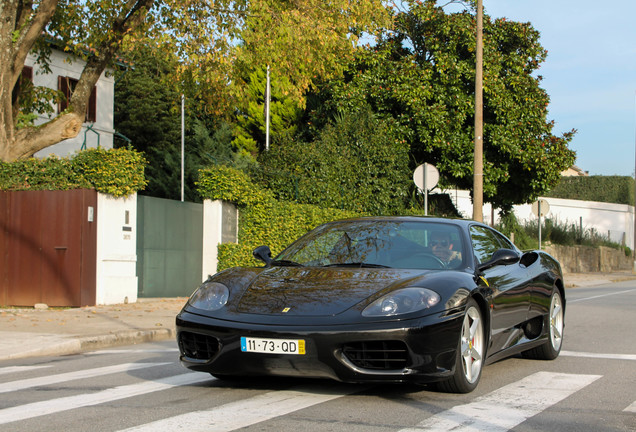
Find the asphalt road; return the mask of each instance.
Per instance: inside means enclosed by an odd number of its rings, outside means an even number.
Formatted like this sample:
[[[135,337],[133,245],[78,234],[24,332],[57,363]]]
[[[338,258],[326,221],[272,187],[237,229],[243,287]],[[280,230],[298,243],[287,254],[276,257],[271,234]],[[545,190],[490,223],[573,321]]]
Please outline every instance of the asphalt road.
[[[347,431],[384,432],[469,430],[530,432],[547,431],[597,432],[602,431],[636,431],[636,282],[630,281],[600,287],[568,289],[567,294],[566,331],[562,355],[557,360],[548,362],[511,358],[486,367],[480,385],[473,393],[462,395],[440,393],[418,386],[386,385],[377,386],[349,385],[323,380],[271,379],[232,384],[216,380],[207,374],[191,372],[178,365],[176,344],[172,341],[132,346],[70,356],[33,358],[0,363],[0,431],[20,432],[25,431],[228,431],[240,429],[244,431]],[[474,429],[453,429],[459,423],[473,424]]]

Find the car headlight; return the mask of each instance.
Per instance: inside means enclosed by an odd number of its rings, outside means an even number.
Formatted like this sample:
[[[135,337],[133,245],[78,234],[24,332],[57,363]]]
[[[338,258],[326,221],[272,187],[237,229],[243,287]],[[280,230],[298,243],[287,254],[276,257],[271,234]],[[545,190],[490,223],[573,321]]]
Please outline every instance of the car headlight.
[[[363,310],[362,315],[367,317],[390,316],[405,314],[410,313],[429,308],[439,303],[441,297],[435,292],[426,288],[411,287],[400,289],[392,292],[378,299],[369,305]]]
[[[211,311],[221,309],[227,303],[229,296],[229,290],[225,285],[215,282],[205,282],[191,295],[188,301],[190,305],[199,309]]]

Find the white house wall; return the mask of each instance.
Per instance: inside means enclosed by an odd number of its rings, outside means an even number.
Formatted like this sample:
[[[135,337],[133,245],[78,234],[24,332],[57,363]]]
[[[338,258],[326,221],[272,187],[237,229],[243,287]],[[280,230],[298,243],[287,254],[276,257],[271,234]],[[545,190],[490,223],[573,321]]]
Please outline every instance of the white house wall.
[[[621,244],[624,244],[634,250],[634,206],[619,204],[543,197],[541,199],[546,200],[550,206],[550,210],[547,216],[561,224],[574,225],[578,227],[582,226],[584,230],[594,229],[598,234],[609,237],[611,241]],[[469,191],[459,190],[448,190],[444,192],[450,195],[462,217],[471,218],[473,209]],[[536,221],[537,217],[532,213],[531,204],[515,205],[513,210],[519,222],[530,221]],[[483,211],[485,223],[491,224],[492,214],[490,204],[486,204]],[[494,218],[496,224],[498,221],[498,211],[495,209]],[[438,189],[436,192],[441,193]]]
[[[62,157],[70,155],[78,151],[86,141],[86,148],[94,148],[98,145],[103,148],[109,149],[113,147],[114,122],[114,77],[107,70],[100,77],[96,85],[96,122],[92,124],[85,123],[77,137],[63,141],[57,144],[44,149],[36,153],[35,157],[45,157],[52,154]],[[86,62],[77,59],[69,63],[70,56],[66,53],[55,49],[51,51],[50,64],[51,73],[43,74],[35,62],[36,58],[32,55],[28,55],[25,65],[33,68],[33,85],[42,86],[58,90],[58,76],[66,76],[78,80]],[[35,124],[41,124],[51,119],[45,115],[40,115]],[[57,116],[57,105],[51,117]],[[92,130],[87,130],[90,124]]]
[[[137,302],[138,284],[136,272],[136,246],[137,194],[124,198],[115,198],[109,194],[98,193],[98,200],[96,212],[97,228],[96,302],[98,305]]]

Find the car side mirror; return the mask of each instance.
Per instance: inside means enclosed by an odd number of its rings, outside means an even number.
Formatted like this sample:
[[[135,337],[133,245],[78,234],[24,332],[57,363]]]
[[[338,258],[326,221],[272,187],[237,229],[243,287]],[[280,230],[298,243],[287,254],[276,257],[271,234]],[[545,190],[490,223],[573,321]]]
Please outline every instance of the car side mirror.
[[[495,252],[490,260],[478,266],[478,271],[483,271],[496,266],[501,265],[506,265],[513,264],[519,262],[520,257],[516,251],[509,249],[500,249]]]
[[[264,246],[260,246],[254,249],[253,252],[253,256],[257,259],[265,263],[266,266],[269,266],[273,260],[272,260],[270,247],[265,245]]]

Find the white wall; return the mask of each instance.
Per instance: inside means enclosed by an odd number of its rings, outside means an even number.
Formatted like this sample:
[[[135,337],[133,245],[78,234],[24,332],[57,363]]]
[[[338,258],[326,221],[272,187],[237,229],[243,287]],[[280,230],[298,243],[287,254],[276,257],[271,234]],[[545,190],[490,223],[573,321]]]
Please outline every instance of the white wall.
[[[574,224],[578,227],[582,225],[584,230],[593,229],[602,235],[607,236],[613,241],[627,246],[634,250],[634,207],[628,205],[554,198],[542,197],[550,206],[550,210],[547,216],[561,224]],[[472,218],[472,203],[469,191],[457,190],[446,190],[464,218]],[[532,213],[531,204],[515,205],[512,209],[520,222],[538,219]],[[491,224],[492,220],[491,204],[486,204],[483,211],[485,223]],[[498,222],[498,210],[495,209],[494,217],[495,223]],[[438,188],[434,193],[443,193]]]
[[[96,100],[96,121],[91,126],[93,131],[87,129],[89,124],[85,123],[77,137],[63,141],[53,146],[44,149],[36,153],[35,157],[44,157],[53,154],[63,157],[70,155],[80,150],[85,141],[87,149],[97,147],[99,136],[99,146],[108,149],[113,148],[114,120],[114,78],[107,69],[100,77],[96,85],[97,89]],[[75,57],[53,48],[50,58],[50,65],[51,73],[44,75],[35,62],[36,58],[32,54],[28,56],[25,65],[33,68],[33,85],[38,86],[43,86],[57,90],[58,86],[58,76],[67,76],[78,80],[86,62],[76,59],[69,61]],[[36,120],[36,124],[41,124],[49,120],[49,116],[42,115]],[[55,106],[55,112],[51,117],[57,116],[57,106]]]
[[[233,204],[219,200],[204,200],[203,206],[203,227],[202,280],[205,281],[209,275],[213,275],[217,272],[218,260],[218,245],[222,243],[229,242],[236,243],[238,240],[237,236],[238,228],[238,211]],[[226,235],[224,239],[224,225],[230,223],[235,224],[234,229],[228,229],[226,225],[225,230]],[[224,216],[224,210],[233,214],[233,217],[228,217],[227,213]]]
[[[213,275],[217,272],[218,256],[218,246],[221,242],[222,224],[222,203],[219,199],[214,201],[208,200],[204,200],[203,205],[203,238],[202,269],[202,281],[205,281],[209,275]]]
[[[137,302],[138,282],[136,271],[136,242],[137,198],[136,194],[123,198],[115,198],[111,195],[98,193],[98,201],[95,216],[97,223],[97,258],[96,281],[96,305]]]

